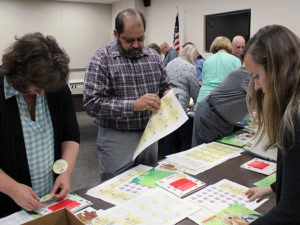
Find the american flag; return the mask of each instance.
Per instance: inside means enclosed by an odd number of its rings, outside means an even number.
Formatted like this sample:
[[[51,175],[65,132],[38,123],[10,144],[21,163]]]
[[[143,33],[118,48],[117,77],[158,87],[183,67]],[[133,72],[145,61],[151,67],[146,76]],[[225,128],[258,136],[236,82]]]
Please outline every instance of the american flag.
[[[175,23],[174,32],[173,42],[174,48],[178,53],[180,49],[179,38],[179,21],[178,12],[176,15],[176,19]]]

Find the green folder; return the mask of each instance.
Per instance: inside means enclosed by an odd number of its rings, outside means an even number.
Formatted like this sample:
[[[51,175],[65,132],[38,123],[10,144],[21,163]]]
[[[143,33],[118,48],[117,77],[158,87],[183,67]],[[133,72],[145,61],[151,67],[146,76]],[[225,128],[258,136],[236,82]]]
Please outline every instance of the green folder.
[[[268,176],[261,180],[254,183],[252,184],[258,187],[267,187],[269,186],[276,181],[276,172]]]
[[[132,182],[137,183],[150,187],[154,188],[159,187],[154,183],[157,181],[164,178],[169,176],[173,174],[173,173],[158,171],[153,168],[152,169],[138,176],[134,179],[133,178]]]
[[[231,145],[241,147],[245,145],[245,143],[233,140],[231,140],[237,136],[237,135],[232,134],[232,135],[227,136],[219,139],[215,141],[222,143],[228,144]]]

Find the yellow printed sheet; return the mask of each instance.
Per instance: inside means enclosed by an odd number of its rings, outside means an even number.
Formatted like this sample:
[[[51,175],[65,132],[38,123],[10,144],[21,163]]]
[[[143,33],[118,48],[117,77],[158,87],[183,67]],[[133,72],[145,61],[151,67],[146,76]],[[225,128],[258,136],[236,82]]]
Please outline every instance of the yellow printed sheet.
[[[183,199],[178,198],[169,192],[165,191],[160,188],[157,188],[150,190],[139,196],[124,203],[109,209],[105,211],[104,216],[112,219],[114,224],[123,225],[159,225],[157,224],[171,225],[175,224],[198,210],[199,208],[194,204]]]
[[[133,160],[144,150],[149,146],[178,128],[185,122],[188,120],[186,113],[182,107],[174,94],[173,90],[170,90],[161,100],[161,105],[158,111],[152,114],[150,118],[143,134],[140,140],[133,156]]]
[[[179,164],[183,165],[193,171],[184,170],[186,172],[195,175],[213,167],[231,158],[239,156],[242,151],[242,149],[215,142],[212,142],[208,144],[203,144],[195,147],[189,150],[170,155],[167,156],[167,160]]]
[[[143,185],[131,182],[134,178],[152,168],[148,166],[143,165],[139,165],[135,167],[97,186],[89,190],[88,190],[86,194],[91,196],[97,198],[101,199],[115,205],[125,202],[152,188]]]

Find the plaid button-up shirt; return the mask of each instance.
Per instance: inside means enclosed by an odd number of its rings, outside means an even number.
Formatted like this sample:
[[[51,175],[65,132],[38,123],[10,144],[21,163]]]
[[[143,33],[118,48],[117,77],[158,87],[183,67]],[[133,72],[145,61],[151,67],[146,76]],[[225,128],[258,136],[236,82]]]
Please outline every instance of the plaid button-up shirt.
[[[159,55],[148,47],[144,47],[141,53],[137,59],[130,59],[120,54],[116,40],[114,42],[99,50],[92,57],[87,67],[84,85],[84,107],[88,115],[94,118],[97,124],[104,127],[122,130],[139,130],[144,129],[151,115],[151,111],[133,111],[133,105],[134,101],[147,93],[152,93],[161,96],[171,85],[168,80],[164,65]]]

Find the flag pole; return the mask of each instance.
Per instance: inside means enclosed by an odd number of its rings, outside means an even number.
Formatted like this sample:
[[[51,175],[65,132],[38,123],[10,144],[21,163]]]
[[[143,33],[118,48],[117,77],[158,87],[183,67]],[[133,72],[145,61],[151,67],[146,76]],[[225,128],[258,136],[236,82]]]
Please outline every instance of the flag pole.
[[[177,11],[176,16],[174,29],[173,42],[174,49],[178,52],[180,51],[179,35],[179,17],[178,6],[176,6]]]

